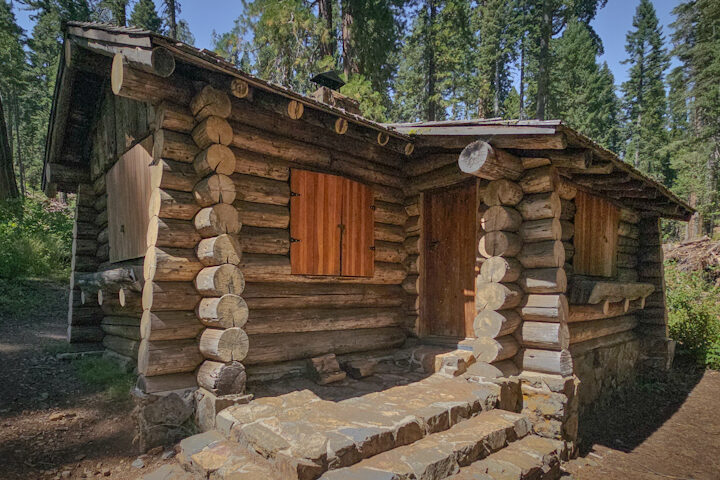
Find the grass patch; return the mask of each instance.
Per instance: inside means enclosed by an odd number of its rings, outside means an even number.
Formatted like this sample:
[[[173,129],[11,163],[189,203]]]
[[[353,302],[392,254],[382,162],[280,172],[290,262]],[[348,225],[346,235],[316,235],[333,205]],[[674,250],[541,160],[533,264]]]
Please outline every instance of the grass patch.
[[[88,385],[106,393],[110,400],[117,401],[127,400],[129,392],[135,380],[135,375],[126,372],[115,362],[106,358],[98,357],[87,357],[76,360],[72,363],[75,368],[79,378]]]
[[[66,317],[68,305],[67,292],[68,285],[66,280],[61,283],[49,281],[45,279],[7,278],[0,276],[0,317],[16,317],[20,319],[31,319],[36,322],[39,317]]]

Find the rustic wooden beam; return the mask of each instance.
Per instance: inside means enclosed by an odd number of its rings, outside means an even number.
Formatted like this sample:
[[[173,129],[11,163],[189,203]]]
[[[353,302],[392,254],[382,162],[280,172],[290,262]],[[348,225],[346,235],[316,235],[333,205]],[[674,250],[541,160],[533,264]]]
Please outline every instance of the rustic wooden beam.
[[[559,168],[569,168],[581,170],[587,169],[590,165],[592,161],[592,151],[588,149],[558,150],[519,150],[518,154],[523,157],[549,158],[553,165]]]
[[[461,153],[458,162],[461,171],[472,175],[490,180],[496,180],[502,178],[508,178],[516,181],[523,174],[523,169],[522,162],[514,155],[501,149],[494,149],[489,143],[482,141],[475,141],[466,146]]]
[[[497,148],[516,149],[543,149],[564,150],[567,146],[567,142],[565,136],[559,133],[547,134],[530,134],[524,135],[517,132],[508,131],[504,134],[470,135],[458,135],[454,136],[444,135],[410,135],[417,148],[425,147],[430,148],[434,147],[448,149],[462,149],[474,140],[482,139]]]
[[[45,175],[47,183],[57,184],[62,191],[64,187],[77,188],[77,185],[90,182],[89,168],[78,166],[67,165],[55,163],[49,163],[45,165]]]

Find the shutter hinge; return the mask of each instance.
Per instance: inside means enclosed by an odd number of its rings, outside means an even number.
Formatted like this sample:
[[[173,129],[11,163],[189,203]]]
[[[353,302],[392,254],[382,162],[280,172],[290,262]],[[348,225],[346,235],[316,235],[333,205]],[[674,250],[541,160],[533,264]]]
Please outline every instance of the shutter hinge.
[[[370,209],[374,211],[375,209],[376,211],[376,207],[375,205],[371,205],[370,208]]]
[[[300,242],[300,239],[295,239],[297,238],[290,237],[290,243],[293,243]]]
[[[301,194],[296,192],[290,191],[290,197],[296,197],[301,196]]]
[[[376,249],[376,247],[375,246],[371,246],[368,248],[372,251],[375,251]]]

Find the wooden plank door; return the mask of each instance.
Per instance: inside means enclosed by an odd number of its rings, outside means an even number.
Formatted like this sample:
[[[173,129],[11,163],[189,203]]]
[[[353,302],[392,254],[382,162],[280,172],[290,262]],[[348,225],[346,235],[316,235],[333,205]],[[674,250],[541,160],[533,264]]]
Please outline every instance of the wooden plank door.
[[[291,270],[292,274],[321,275],[340,275],[341,271],[340,253],[341,243],[342,203],[343,179],[336,176],[292,169],[291,180],[291,190],[293,194],[290,203],[290,232],[293,240],[290,247]]]
[[[474,337],[472,325],[475,313],[474,298],[476,235],[476,188],[475,181],[439,190],[424,193],[423,208],[424,266],[423,310],[422,314],[421,335],[461,338]]]
[[[374,273],[374,253],[372,249],[374,241],[373,191],[367,186],[348,179],[343,179],[343,233],[341,255],[341,270],[343,276],[351,276],[372,277]]]

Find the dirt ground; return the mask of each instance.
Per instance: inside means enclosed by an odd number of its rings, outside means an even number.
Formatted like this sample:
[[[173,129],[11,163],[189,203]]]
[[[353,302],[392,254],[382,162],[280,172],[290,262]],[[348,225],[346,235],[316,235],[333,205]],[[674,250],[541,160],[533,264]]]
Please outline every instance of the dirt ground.
[[[129,398],[125,401],[111,401],[108,393],[81,381],[73,364],[56,358],[56,352],[65,348],[67,297],[63,287],[39,282],[27,286],[33,291],[32,295],[42,295],[39,308],[24,312],[21,316],[4,314],[0,318],[0,425],[0,479],[72,479],[105,477],[124,480],[136,478],[140,470],[130,465],[139,457],[132,445],[133,429],[130,414],[133,405]],[[147,469],[162,462],[160,455],[142,457]]]
[[[141,470],[131,465],[138,457],[132,443],[133,427],[130,415],[133,402],[112,400],[108,393],[81,381],[73,364],[56,358],[56,353],[63,345],[66,326],[66,295],[63,288],[47,283],[29,284],[35,295],[41,295],[40,307],[19,315],[0,314],[0,472],[0,479],[108,478],[129,480],[163,463],[162,451],[140,457],[146,466]],[[704,372],[688,366],[679,366],[668,375],[641,379],[635,387],[622,392],[612,405],[599,407],[587,417],[582,433],[582,456],[566,465],[566,479],[671,479],[720,480],[720,416],[718,409],[720,394],[720,372]]]

